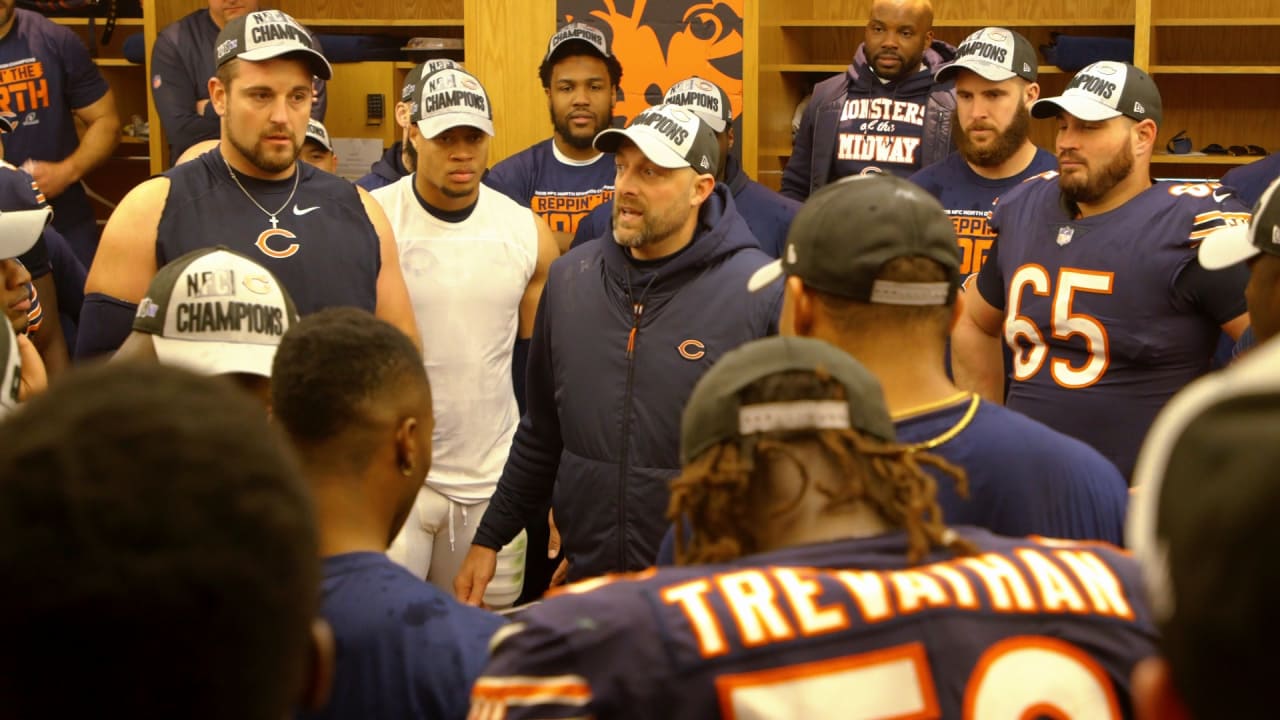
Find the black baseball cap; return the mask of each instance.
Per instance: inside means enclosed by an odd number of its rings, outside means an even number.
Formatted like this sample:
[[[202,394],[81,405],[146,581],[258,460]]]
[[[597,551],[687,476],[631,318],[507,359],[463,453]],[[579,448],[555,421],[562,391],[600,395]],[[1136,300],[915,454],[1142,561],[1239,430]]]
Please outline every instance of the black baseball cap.
[[[1226,226],[1215,230],[1204,238],[1198,250],[1199,263],[1207,269],[1213,270],[1225,268],[1250,259],[1262,253],[1280,256],[1280,198],[1277,191],[1280,186],[1280,178],[1271,183],[1258,200],[1249,223]]]
[[[611,128],[600,132],[592,142],[596,150],[608,153],[615,153],[624,138],[632,141],[650,161],[661,167],[672,169],[689,167],[699,174],[715,175],[719,159],[719,147],[712,129],[693,112],[679,105],[661,104],[646,109],[634,117],[625,129]]]
[[[1154,80],[1144,71],[1128,63],[1109,61],[1100,61],[1087,66],[1074,76],[1061,96],[1038,99],[1032,106],[1030,112],[1033,117],[1044,119],[1056,117],[1059,112],[1065,112],[1082,120],[1094,122],[1108,120],[1123,115],[1139,121],[1152,118],[1158,126],[1162,119],[1162,99]]]
[[[935,81],[942,82],[953,77],[961,69],[969,70],[992,82],[999,82],[1017,77],[1033,82],[1038,78],[1038,61],[1033,46],[1025,37],[1014,31],[1000,27],[985,27],[968,36],[957,48],[955,61],[938,70],[935,76]]]
[[[449,69],[463,69],[462,64],[447,58],[433,58],[414,65],[406,74],[401,93],[401,102],[416,104],[417,90],[420,86],[421,80],[440,70]]]
[[[859,302],[895,305],[927,306],[952,304],[961,280],[959,250],[953,224],[937,200],[912,182],[890,175],[855,175],[820,188],[802,206],[791,223],[783,257],[763,267],[752,276],[747,287],[756,292],[784,275],[801,277],[806,287]],[[904,283],[875,279],[885,263],[904,256],[923,256],[938,262],[949,271],[947,281],[927,283]]]
[[[697,76],[693,76],[676,83],[669,88],[663,98],[664,103],[682,106],[696,114],[716,133],[722,133],[733,121],[733,113],[730,99],[723,89],[716,84]]]
[[[295,53],[308,64],[313,75],[325,80],[332,79],[332,68],[324,55],[315,49],[314,39],[309,31],[288,14],[278,10],[260,10],[229,20],[218,35],[215,44],[215,66],[219,67],[233,59],[237,58],[252,62],[263,61]]]
[[[694,387],[684,410],[681,429],[681,456],[683,465],[691,462],[713,445],[732,439],[768,432],[834,429],[855,429],[887,442],[896,441],[894,427],[886,407],[879,381],[853,357],[824,341],[810,338],[774,336],[747,343],[727,353],[706,372]],[[792,371],[819,373],[844,385],[845,400],[803,400],[743,405],[740,396],[744,388],[766,377]]]

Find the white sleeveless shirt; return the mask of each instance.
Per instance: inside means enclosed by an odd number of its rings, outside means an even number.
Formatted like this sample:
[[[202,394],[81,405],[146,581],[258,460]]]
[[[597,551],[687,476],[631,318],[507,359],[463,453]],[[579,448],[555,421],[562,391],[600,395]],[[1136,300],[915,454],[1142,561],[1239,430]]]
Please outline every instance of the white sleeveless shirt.
[[[512,353],[518,327],[520,303],[536,267],[538,250],[537,228],[532,210],[481,184],[478,201],[470,217],[459,223],[447,223],[427,213],[414,194],[412,174],[371,193],[386,213],[394,232],[401,266],[416,318],[434,405],[433,459],[426,485],[457,503],[472,504],[490,499],[507,458],[519,417],[511,379]]]

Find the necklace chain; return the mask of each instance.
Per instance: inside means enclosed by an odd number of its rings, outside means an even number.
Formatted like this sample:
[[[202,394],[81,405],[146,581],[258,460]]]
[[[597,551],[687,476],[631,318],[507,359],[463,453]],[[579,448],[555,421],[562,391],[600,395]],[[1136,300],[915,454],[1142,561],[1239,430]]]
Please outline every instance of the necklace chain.
[[[950,428],[941,434],[929,440],[910,444],[906,447],[914,451],[933,449],[951,440],[968,426],[973,419],[980,406],[981,398],[977,393],[962,393],[972,396],[969,405],[964,415]]]
[[[289,204],[293,199],[299,184],[301,172],[299,168],[295,167],[295,181],[289,196],[281,206],[274,213],[267,210],[255,199],[243,185],[230,165],[224,156],[224,164],[227,168],[232,180],[245,196],[260,210],[268,216],[271,225],[273,229],[278,228],[278,221],[277,217]]]

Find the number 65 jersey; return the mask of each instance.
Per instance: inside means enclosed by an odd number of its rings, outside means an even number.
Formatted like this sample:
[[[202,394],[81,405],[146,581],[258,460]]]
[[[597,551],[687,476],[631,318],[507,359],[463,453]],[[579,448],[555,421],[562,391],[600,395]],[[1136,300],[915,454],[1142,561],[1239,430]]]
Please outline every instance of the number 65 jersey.
[[[1064,718],[1094,720],[1131,717],[1128,680],[1136,662],[1154,653],[1154,634],[1133,560],[1109,545],[1007,539],[973,528],[955,529],[980,549],[966,558],[939,551],[922,564],[909,565],[904,533],[789,548],[744,558],[733,564],[671,568],[579,583],[525,612],[493,637],[491,660],[472,690],[472,718],[668,718],[674,720],[794,718],[856,720],[879,718]]]
[[[1249,212],[1230,190],[1217,184],[1157,183],[1116,209],[1082,219],[1070,215],[1061,196],[1056,171],[1027,180],[998,200],[991,221],[998,239],[977,278],[978,291],[989,304],[1005,313],[1003,336],[1014,355],[1006,406],[1094,446],[1127,476],[1131,475],[1138,449],[1155,415],[1174,393],[1207,370],[1223,325],[1245,313],[1244,288],[1249,276],[1245,266],[1217,272],[1205,271],[1195,259],[1200,240],[1218,226],[1248,222]]]

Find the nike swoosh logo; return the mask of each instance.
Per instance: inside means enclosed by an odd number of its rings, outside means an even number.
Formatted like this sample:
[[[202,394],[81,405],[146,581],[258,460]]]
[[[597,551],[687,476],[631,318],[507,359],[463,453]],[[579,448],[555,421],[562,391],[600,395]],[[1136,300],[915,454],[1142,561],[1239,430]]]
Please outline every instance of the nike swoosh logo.
[[[1222,194],[1221,195],[1215,191],[1212,196],[1215,202],[1220,203],[1232,195],[1230,193]]]
[[[319,209],[319,206],[314,206],[306,208],[299,208],[296,204],[293,208],[293,213],[297,216],[302,216]]]

